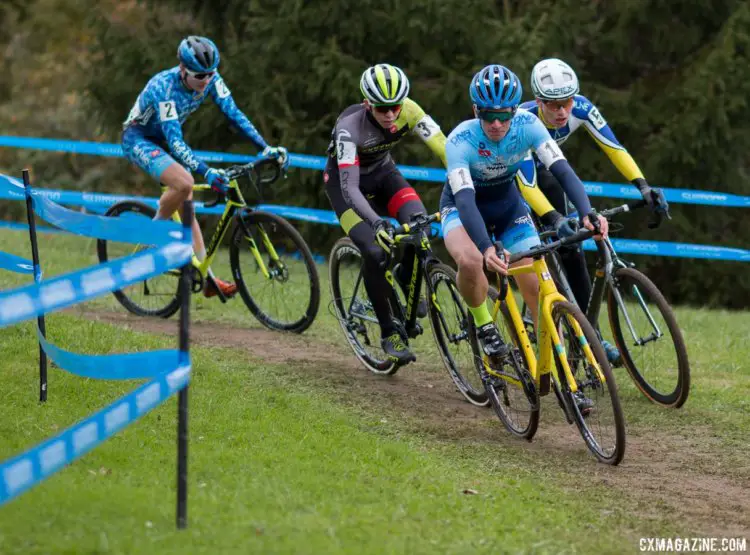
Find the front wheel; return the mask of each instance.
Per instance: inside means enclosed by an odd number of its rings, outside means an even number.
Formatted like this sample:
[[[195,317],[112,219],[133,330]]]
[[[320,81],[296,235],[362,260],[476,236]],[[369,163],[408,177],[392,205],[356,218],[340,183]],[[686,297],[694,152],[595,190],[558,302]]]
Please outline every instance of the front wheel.
[[[654,403],[668,407],[680,408],[688,398],[690,383],[690,369],[685,342],[671,307],[653,282],[641,272],[631,268],[618,268],[614,275],[614,289],[608,289],[608,309],[611,328],[625,366],[636,385],[644,395]]]
[[[469,316],[468,308],[457,288],[455,270],[444,264],[433,264],[428,267],[427,277],[432,293],[429,303],[429,316],[434,338],[444,364],[457,388],[470,403],[479,406],[486,406],[489,402],[483,383],[474,366],[474,354],[471,347]]]
[[[302,237],[291,224],[281,217],[274,214],[260,211],[249,211],[241,215],[234,231],[230,247],[230,264],[242,299],[256,318],[266,327],[275,330],[301,333],[311,325],[317,314],[320,301],[320,284],[316,266],[309,248]]]
[[[379,375],[392,375],[399,369],[399,365],[388,359],[380,347],[380,326],[366,291],[363,279],[363,260],[360,251],[348,236],[338,240],[333,246],[329,259],[329,278],[333,309],[349,345],[360,362],[370,371]]]
[[[179,292],[180,269],[175,269],[144,281],[133,284],[117,291],[113,291],[115,298],[129,311],[138,316],[152,316],[168,318],[177,312],[182,304]],[[125,243],[101,239],[96,242],[99,261],[103,263],[119,258],[131,255],[151,247],[152,245]],[[135,201],[122,201],[111,206],[104,215],[109,217],[142,218],[145,222],[153,219],[156,213],[154,209],[141,202]]]
[[[540,406],[538,389],[529,369],[529,364],[523,351],[513,321],[505,303],[501,302],[495,323],[501,338],[508,348],[508,354],[500,360],[491,360],[482,353],[476,334],[473,319],[471,321],[471,339],[477,371],[482,376],[486,393],[494,411],[507,430],[514,435],[531,441],[538,428],[540,413]],[[497,302],[498,292],[493,288],[489,288],[489,298]]]
[[[623,459],[625,448],[625,424],[614,377],[602,346],[593,328],[578,307],[569,302],[557,302],[553,305],[552,314],[554,324],[561,341],[561,345],[552,345],[556,368],[559,393],[568,413],[576,423],[586,444],[599,461],[611,465],[616,465]],[[570,381],[565,375],[563,360],[566,361],[572,375]]]

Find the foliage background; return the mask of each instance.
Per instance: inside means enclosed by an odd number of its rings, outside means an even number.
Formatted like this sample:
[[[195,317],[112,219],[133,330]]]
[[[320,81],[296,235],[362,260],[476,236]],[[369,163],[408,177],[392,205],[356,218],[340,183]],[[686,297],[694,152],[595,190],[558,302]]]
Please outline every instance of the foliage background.
[[[533,64],[542,57],[557,56],[569,62],[579,74],[583,94],[595,102],[652,184],[750,195],[750,139],[747,103],[750,91],[750,4],[733,0],[631,0],[627,2],[552,0],[416,0],[340,1],[267,0],[141,0],[7,0],[0,5],[0,52],[6,77],[0,81],[0,131],[5,134],[118,142],[121,122],[149,77],[174,64],[176,47],[183,34],[206,34],[215,40],[222,51],[222,71],[236,99],[270,143],[283,144],[296,153],[324,154],[335,118],[344,107],[359,100],[357,81],[363,67],[384,60],[404,67],[412,82],[412,96],[448,131],[471,114],[465,89],[472,72],[493,61],[510,66],[526,83]],[[32,167],[37,185],[70,189],[156,194],[155,185],[121,159],[0,149],[0,171],[16,174],[21,167]],[[675,302],[745,307],[750,303],[750,275],[745,264],[643,256],[635,260]],[[748,248],[750,235],[744,210],[679,204],[672,207],[673,220],[654,233],[646,229],[644,217],[627,219],[624,236]],[[193,148],[253,153],[253,148],[227,126],[216,108],[208,104],[186,123],[185,135]],[[583,179],[616,182],[624,180],[583,132],[566,142],[566,154]],[[328,208],[319,171],[293,170],[289,179],[274,190],[272,199],[298,205]],[[437,165],[428,150],[416,139],[399,146],[394,154],[399,163]],[[417,184],[428,208],[437,209],[439,184]],[[317,230],[313,243],[322,252],[340,233],[339,229]],[[3,217],[17,216],[21,206],[2,206]],[[605,207],[609,201],[596,199],[594,203]]]

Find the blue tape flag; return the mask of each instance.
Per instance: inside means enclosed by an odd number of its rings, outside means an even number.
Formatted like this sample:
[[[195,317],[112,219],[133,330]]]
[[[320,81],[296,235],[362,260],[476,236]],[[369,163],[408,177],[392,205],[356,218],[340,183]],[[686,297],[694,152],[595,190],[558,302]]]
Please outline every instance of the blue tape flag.
[[[39,284],[33,284],[0,293],[0,328],[34,317],[85,301],[163,273],[186,263],[191,259],[192,249],[189,243],[175,242],[158,248],[146,250],[133,255],[47,280]]]
[[[91,450],[163,402],[189,383],[191,367],[187,353],[183,353],[186,363],[181,366],[167,371],[101,410],[64,431],[58,435],[35,446],[27,451],[0,464],[0,506],[42,481],[54,473]]]
[[[33,266],[32,262],[18,256],[0,251],[0,268],[18,273],[29,274],[33,274]]]
[[[22,182],[15,178],[0,173],[0,198],[15,200],[25,200],[25,188]]]
[[[101,239],[131,243],[142,243],[152,245],[164,245],[182,238],[183,233],[181,224],[173,221],[155,221],[150,218],[134,214],[125,214],[119,217],[108,217],[76,212],[61,206],[44,196],[33,193],[33,203],[35,212],[43,219],[59,228],[79,235]]]
[[[658,241],[644,241],[629,239],[619,239],[610,237],[611,243],[618,253],[622,253],[642,255],[654,255],[674,257],[693,258],[750,262],[750,250],[734,248]],[[583,243],[584,250],[597,251],[596,245],[593,240],[588,240]]]
[[[178,350],[163,350],[139,353],[96,355],[79,354],[66,351],[52,344],[43,336],[37,324],[37,335],[40,343],[51,360],[60,368],[70,373],[83,377],[106,380],[120,380],[150,378],[157,376],[167,369],[178,367],[180,354]]]
[[[119,144],[11,136],[0,136],[0,146],[38,150],[42,150],[115,157],[122,157],[123,153]],[[732,207],[750,207],[750,196],[742,196],[718,192],[698,190],[663,188],[666,198],[670,202]],[[614,184],[583,181],[589,195],[615,198],[636,199],[641,195],[636,188],[629,184]],[[406,179],[443,183],[447,177],[444,169],[400,165],[398,167]],[[194,151],[197,157],[207,162],[218,163],[245,163],[255,160],[256,156],[234,154],[210,151]],[[306,169],[323,170],[326,162],[326,157],[290,153],[290,166]]]

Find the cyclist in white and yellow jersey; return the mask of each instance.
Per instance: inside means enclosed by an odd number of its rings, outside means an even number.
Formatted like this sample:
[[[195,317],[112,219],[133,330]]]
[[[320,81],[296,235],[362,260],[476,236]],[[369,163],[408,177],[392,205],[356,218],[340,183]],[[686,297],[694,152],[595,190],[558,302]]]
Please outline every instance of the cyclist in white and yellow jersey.
[[[595,105],[587,98],[579,94],[579,81],[574,71],[567,63],[555,58],[541,60],[534,66],[531,76],[531,88],[536,100],[520,104],[522,108],[534,114],[542,121],[557,144],[562,145],[574,131],[582,127],[608,157],[623,176],[637,188],[652,210],[663,213],[668,212],[668,205],[661,189],[650,187],[638,166],[626,149],[619,143],[611,129]],[[591,291],[591,281],[580,244],[559,250],[563,265],[577,304],[585,311],[588,305]],[[531,206],[539,216],[553,208],[564,215],[568,213],[568,204],[565,193],[557,180],[537,159],[536,168],[538,186],[550,202],[551,206],[542,207],[540,213],[536,204]],[[618,363],[620,358],[616,348],[607,342],[603,342],[610,362]]]

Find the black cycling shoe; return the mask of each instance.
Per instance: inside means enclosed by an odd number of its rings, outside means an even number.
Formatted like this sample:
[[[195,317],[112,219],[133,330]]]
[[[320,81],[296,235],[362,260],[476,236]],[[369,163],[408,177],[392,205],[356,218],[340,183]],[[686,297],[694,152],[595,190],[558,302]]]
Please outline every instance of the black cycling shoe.
[[[506,356],[510,351],[509,347],[502,340],[494,323],[490,322],[477,329],[477,337],[481,347],[485,355],[491,358],[501,358]]]
[[[579,411],[581,415],[585,417],[590,414],[594,407],[594,402],[586,396],[583,392],[579,390],[572,394],[575,401]]]
[[[391,361],[395,362],[401,365],[415,361],[416,357],[413,352],[411,352],[401,336],[398,332],[395,332],[390,335],[381,339],[381,347]]]

